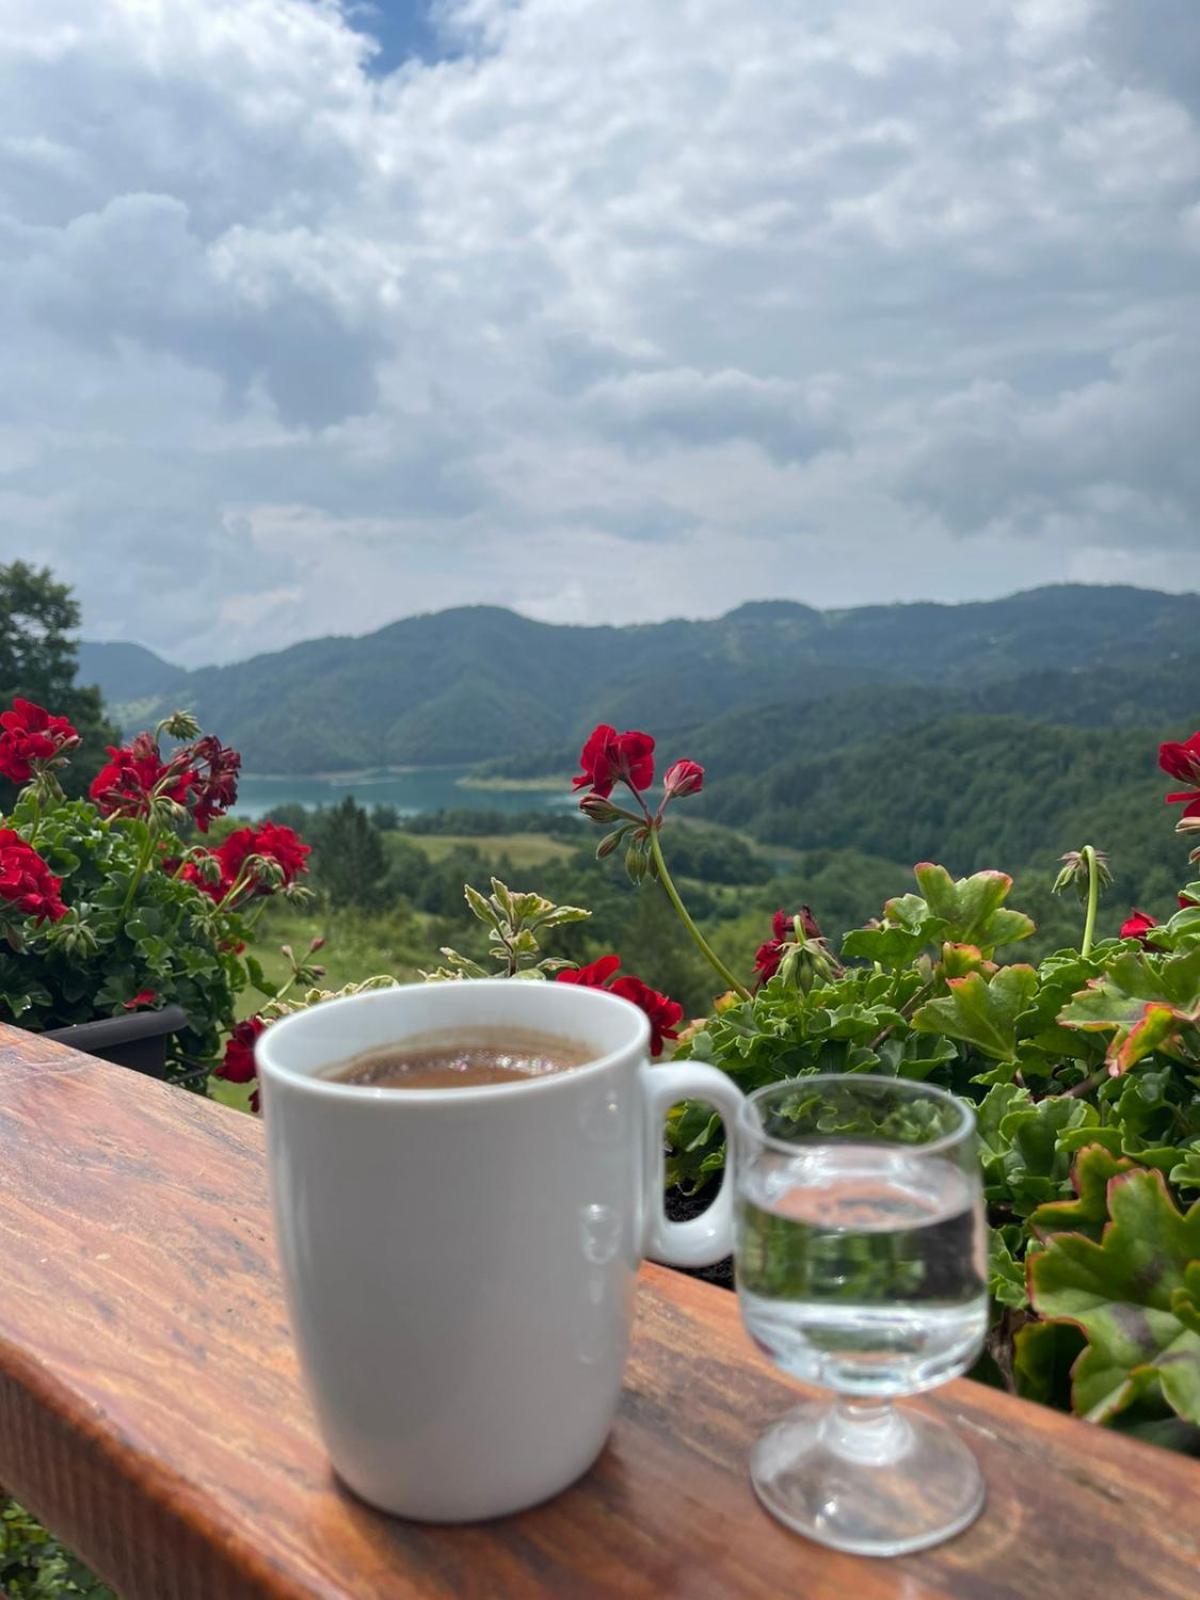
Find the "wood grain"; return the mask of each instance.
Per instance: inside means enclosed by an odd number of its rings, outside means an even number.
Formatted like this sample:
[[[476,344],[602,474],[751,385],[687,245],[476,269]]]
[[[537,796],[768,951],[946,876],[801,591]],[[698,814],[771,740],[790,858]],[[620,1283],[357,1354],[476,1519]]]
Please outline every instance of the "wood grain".
[[[0,1028],[0,1478],[129,1600],[591,1600],[601,1597],[778,1600],[1060,1600],[1069,1593],[1101,1600],[1195,1600],[1200,1590],[1200,1465],[961,1381],[928,1402],[973,1443],[989,1484],[989,1505],[974,1529],[939,1550],[885,1563],[829,1554],[782,1529],[757,1506],[745,1477],[746,1451],[756,1432],[795,1401],[797,1390],[760,1361],[742,1333],[733,1296],[659,1268],[645,1268],[624,1401],[607,1451],[578,1486],[534,1512],[468,1529],[426,1528],[377,1515],[341,1490],[331,1475],[300,1388],[280,1298],[267,1216],[261,1130],[254,1120],[15,1030]]]

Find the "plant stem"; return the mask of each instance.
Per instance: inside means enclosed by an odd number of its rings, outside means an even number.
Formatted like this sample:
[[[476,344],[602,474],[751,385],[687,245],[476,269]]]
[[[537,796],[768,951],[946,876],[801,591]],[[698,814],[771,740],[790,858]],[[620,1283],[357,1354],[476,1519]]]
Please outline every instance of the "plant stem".
[[[1090,956],[1093,943],[1098,904],[1099,888],[1099,872],[1095,848],[1089,844],[1084,846],[1080,853],[1087,865],[1088,876],[1087,904],[1084,930],[1081,948],[1081,954],[1085,959]]]
[[[137,890],[149,866],[156,841],[156,831],[148,821],[146,840],[139,857],[138,863],[129,885],[120,913],[122,920],[129,913]]]
[[[749,1001],[751,997],[749,990],[739,981],[720,959],[696,926],[683,903],[666,867],[661,848],[659,830],[655,827],[650,830],[650,846],[658,877],[674,909],[699,950],[723,981],[745,1001]]]
[[[907,1021],[919,1004],[927,997],[934,987],[935,980],[931,978],[918,989],[900,1009],[899,1013],[901,1018]],[[888,1023],[870,1043],[868,1048],[875,1050],[891,1033],[896,1024]]]
[[[1109,1075],[1106,1069],[1101,1069],[1072,1086],[1060,1092],[1062,1098],[1082,1098],[1089,1094],[1102,1085]]]

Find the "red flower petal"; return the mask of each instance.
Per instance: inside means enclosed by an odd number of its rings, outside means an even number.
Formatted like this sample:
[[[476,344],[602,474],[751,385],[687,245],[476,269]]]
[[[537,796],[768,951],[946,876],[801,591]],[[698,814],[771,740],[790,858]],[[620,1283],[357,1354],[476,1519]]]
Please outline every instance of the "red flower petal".
[[[620,956],[613,954],[609,954],[601,957],[587,965],[572,969],[562,969],[555,976],[555,981],[587,987],[606,987],[609,980],[620,966]]]

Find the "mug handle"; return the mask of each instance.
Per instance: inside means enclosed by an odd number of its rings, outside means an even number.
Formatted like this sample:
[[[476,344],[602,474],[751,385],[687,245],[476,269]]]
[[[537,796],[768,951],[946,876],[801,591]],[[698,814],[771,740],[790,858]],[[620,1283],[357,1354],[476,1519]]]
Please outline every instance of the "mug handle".
[[[744,1096],[728,1076],[714,1067],[695,1061],[642,1066],[642,1074],[648,1132],[643,1253],[651,1259],[669,1265],[692,1268],[710,1265],[730,1254],[733,1246],[733,1130]],[[704,1214],[685,1222],[671,1222],[665,1215],[663,1200],[665,1169],[662,1129],[666,1114],[673,1105],[688,1099],[699,1100],[713,1107],[721,1117],[726,1129],[726,1164],[719,1192]]]

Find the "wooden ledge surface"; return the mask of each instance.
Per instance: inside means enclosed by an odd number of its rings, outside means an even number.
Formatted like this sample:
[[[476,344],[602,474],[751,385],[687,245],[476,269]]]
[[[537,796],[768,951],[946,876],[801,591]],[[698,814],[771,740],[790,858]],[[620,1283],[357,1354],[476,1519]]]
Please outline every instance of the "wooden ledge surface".
[[[0,1028],[0,1480],[129,1600],[597,1600],[601,1597],[806,1600],[1196,1600],[1200,1592],[1200,1465],[963,1381],[924,1402],[955,1425],[978,1453],[988,1483],[989,1505],[973,1529],[934,1552],[883,1562],[831,1554],[783,1530],[757,1506],[746,1477],[746,1452],[755,1435],[798,1396],[756,1353],[741,1329],[734,1296],[654,1266],[643,1269],[635,1340],[619,1417],[604,1456],[582,1482],[542,1508],[474,1528],[426,1528],[376,1514],[342,1490],[332,1476],[301,1389],[279,1290],[266,1201],[262,1131],[255,1120],[11,1028]]]

